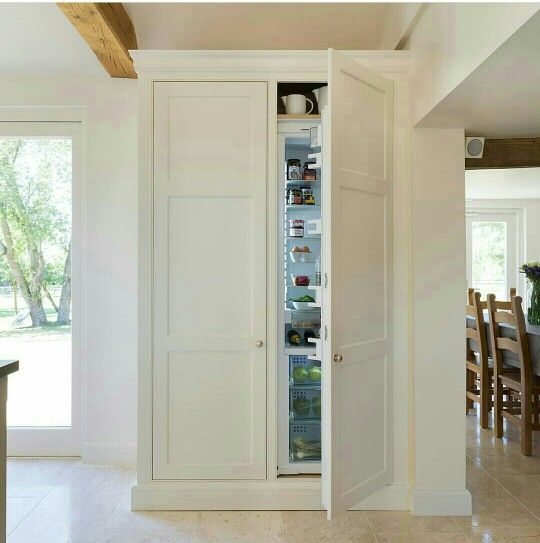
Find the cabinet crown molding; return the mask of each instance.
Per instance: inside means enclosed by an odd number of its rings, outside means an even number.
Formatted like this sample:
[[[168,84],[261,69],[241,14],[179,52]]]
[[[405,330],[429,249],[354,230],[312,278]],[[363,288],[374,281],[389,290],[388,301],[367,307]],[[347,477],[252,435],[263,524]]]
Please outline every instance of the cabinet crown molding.
[[[232,50],[135,50],[130,52],[133,58],[136,71],[140,74],[164,74],[176,72],[230,72],[230,71],[259,73],[288,72],[317,73],[325,71],[327,66],[327,50],[236,51]],[[381,73],[410,73],[410,53],[406,51],[385,51],[381,50],[365,51],[358,50],[354,51],[340,51],[344,54],[368,67]]]

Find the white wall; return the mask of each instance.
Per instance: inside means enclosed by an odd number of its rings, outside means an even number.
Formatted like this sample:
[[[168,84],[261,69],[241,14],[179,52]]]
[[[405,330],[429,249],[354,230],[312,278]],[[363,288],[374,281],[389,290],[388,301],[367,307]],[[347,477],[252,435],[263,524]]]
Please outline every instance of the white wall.
[[[83,457],[89,461],[134,462],[136,437],[137,279],[137,81],[100,78],[0,77],[0,107],[77,106],[86,108],[86,210],[87,228],[86,251],[86,331],[87,345],[86,368],[86,394],[83,398],[86,424],[83,428]]]
[[[412,94],[413,100],[413,125],[415,125],[504,42],[539,9],[539,3],[430,3],[423,11],[403,48],[411,51],[413,59]]]
[[[415,514],[470,514],[471,506],[470,496],[465,485],[465,431],[464,398],[465,376],[463,352],[464,303],[466,284],[465,243],[465,179],[462,130],[414,129],[412,141],[413,205],[412,263],[413,273],[413,314],[414,414],[413,436],[415,453],[412,509]]]

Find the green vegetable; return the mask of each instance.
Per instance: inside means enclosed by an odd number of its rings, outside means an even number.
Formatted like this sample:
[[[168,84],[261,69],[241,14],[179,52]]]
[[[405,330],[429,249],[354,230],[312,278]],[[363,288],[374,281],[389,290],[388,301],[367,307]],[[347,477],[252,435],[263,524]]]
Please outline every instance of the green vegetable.
[[[310,401],[306,398],[300,397],[293,400],[293,409],[296,415],[303,417],[308,417],[310,410]]]
[[[321,445],[320,441],[314,440],[307,440],[301,437],[293,438],[293,445],[297,457],[302,458],[308,456],[320,456],[321,450]]]
[[[296,366],[293,370],[293,380],[298,383],[300,383],[304,382],[308,380],[308,370],[303,366]]]
[[[321,368],[317,366],[314,366],[309,369],[308,374],[310,381],[315,382],[320,382],[321,380]]]
[[[312,297],[308,295],[305,295],[295,299],[291,299],[291,301],[296,302],[315,302],[315,299]]]

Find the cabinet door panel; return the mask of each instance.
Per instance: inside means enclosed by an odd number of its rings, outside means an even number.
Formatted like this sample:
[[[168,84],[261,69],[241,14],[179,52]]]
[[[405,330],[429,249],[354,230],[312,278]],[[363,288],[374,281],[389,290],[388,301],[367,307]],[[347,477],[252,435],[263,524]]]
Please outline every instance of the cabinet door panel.
[[[323,347],[323,500],[330,517],[353,506],[392,479],[392,407],[391,396],[392,374],[393,207],[392,203],[393,99],[393,83],[333,51],[329,51],[329,105],[323,113],[324,138],[323,143],[323,261],[329,284],[323,291],[323,320],[328,330],[328,338]]]
[[[153,471],[155,479],[264,479],[266,475],[266,149],[267,88],[265,83],[199,82],[158,82],[154,89],[154,300],[153,323],[154,349],[153,372]],[[255,345],[263,340],[263,348]]]

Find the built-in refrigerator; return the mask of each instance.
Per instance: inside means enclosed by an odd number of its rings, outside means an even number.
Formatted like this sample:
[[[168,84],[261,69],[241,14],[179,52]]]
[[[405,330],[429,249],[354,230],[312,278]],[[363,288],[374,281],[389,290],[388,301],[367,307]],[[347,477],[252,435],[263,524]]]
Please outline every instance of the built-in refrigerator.
[[[279,248],[278,331],[278,473],[282,475],[305,474],[320,474],[321,468],[321,225],[320,120],[292,121],[278,121],[278,148]]]

